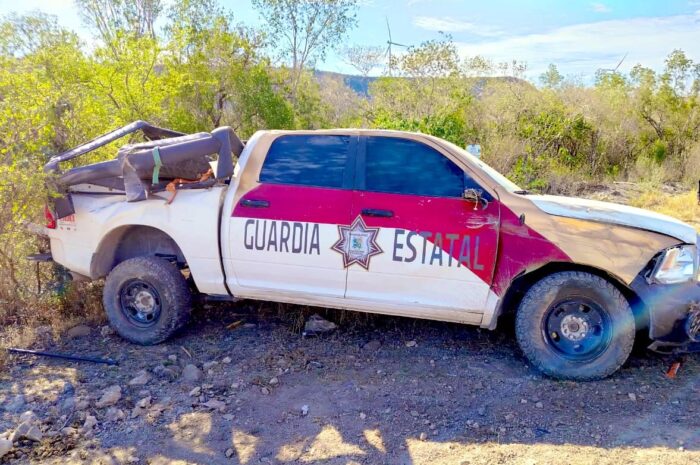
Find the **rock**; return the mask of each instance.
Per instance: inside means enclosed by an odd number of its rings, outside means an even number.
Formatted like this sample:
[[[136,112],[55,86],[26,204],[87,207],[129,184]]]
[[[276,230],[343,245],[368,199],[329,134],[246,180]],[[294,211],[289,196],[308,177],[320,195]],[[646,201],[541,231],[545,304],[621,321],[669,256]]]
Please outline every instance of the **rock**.
[[[190,391],[189,394],[190,397],[198,397],[201,393],[201,387],[197,386]]]
[[[405,346],[410,348],[411,347],[415,347],[417,346],[417,342],[414,340],[410,340],[412,341],[407,341],[405,344]]]
[[[12,441],[11,441],[7,439],[0,439],[0,458],[1,458],[5,455],[12,449],[13,445]]]
[[[203,370],[205,370],[205,371],[210,369],[219,364],[218,363],[217,361],[208,361],[210,362],[205,362],[203,365]]]
[[[365,420],[367,416],[364,412],[361,412],[359,415],[360,419]]]
[[[91,415],[87,415],[84,423],[83,428],[86,431],[92,431],[98,424],[96,417]]]
[[[29,410],[21,414],[19,418],[20,422],[24,423],[24,422],[32,424],[34,424],[38,422],[38,417],[33,411]]]
[[[146,370],[142,370],[138,372],[134,378],[130,380],[128,384],[131,386],[141,386],[146,384],[151,380],[151,376]]]
[[[376,340],[371,340],[364,344],[362,348],[363,350],[371,352],[377,351],[381,346],[381,341],[374,339]]]
[[[213,410],[216,410],[222,412],[226,409],[226,404],[220,400],[212,399],[207,402],[203,403],[202,405]]]
[[[477,414],[482,417],[484,417],[486,414],[486,408],[484,407],[479,407],[477,410]]]
[[[232,414],[226,414],[222,416],[224,420],[228,421],[232,421],[234,419],[234,415]]]
[[[138,457],[129,455],[126,459],[127,464],[128,463],[139,463],[140,459]]]
[[[168,355],[168,360],[172,361],[173,362],[177,362],[178,358],[176,354],[172,354]]]
[[[270,378],[269,385],[274,386],[279,384],[279,379],[276,377]]]
[[[542,402],[538,402],[535,404],[536,408],[537,408],[541,409],[545,407],[544,406]]]
[[[308,415],[309,410],[309,406],[307,405],[303,405],[301,408],[301,415],[304,416]]]
[[[114,405],[121,399],[121,395],[122,393],[120,385],[113,385],[106,389],[103,393],[100,399],[96,402],[95,406],[98,408],[102,408]]]
[[[199,381],[202,377],[202,372],[196,366],[192,364],[187,364],[184,368],[182,372],[181,377],[184,381],[191,382],[195,382]]]
[[[637,397],[635,393],[628,393],[628,397],[631,401],[635,402],[637,401]]]
[[[323,318],[319,314],[314,314],[306,321],[303,333],[303,336],[310,336],[322,334],[331,332],[337,329],[337,325]]]
[[[232,448],[228,448],[225,452],[226,459],[227,458],[231,458],[235,453],[234,449]]]
[[[70,427],[65,427],[61,429],[61,434],[64,436],[72,436],[77,434],[77,432],[76,428]]]
[[[232,361],[231,357],[227,357],[229,356],[222,358],[222,363],[226,364],[230,364]]]
[[[78,411],[82,411],[86,410],[89,406],[89,401],[87,400],[81,400],[75,403],[75,410]]]
[[[76,400],[74,396],[69,396],[71,397],[68,397],[62,402],[60,407],[61,411],[66,412],[70,412],[76,409]]]
[[[100,333],[102,337],[107,337],[112,335],[115,333],[113,329],[108,325],[105,325],[100,328]]]
[[[107,421],[114,422],[122,420],[125,418],[125,413],[120,409],[115,408],[117,407],[110,407],[107,411],[105,415],[105,418]]]
[[[65,336],[69,339],[73,339],[90,335],[91,331],[91,328],[85,325],[80,325],[73,327],[66,331]]]
[[[32,424],[29,422],[23,422],[16,428],[11,438],[12,442],[22,439],[26,439],[37,442],[41,441],[43,435],[37,426]]]
[[[157,403],[153,405],[152,405],[150,409],[148,410],[147,417],[149,421],[155,421],[163,412],[167,407],[167,406],[161,403]]]
[[[268,395],[270,394],[270,390],[266,387],[264,387],[261,389],[261,393],[264,395]]]
[[[152,397],[148,396],[141,399],[137,402],[130,415],[131,418],[136,418],[144,414],[151,405]]]
[[[428,436],[427,433],[423,432],[421,432],[419,438],[422,442],[423,441],[427,440]]]
[[[35,328],[35,335],[39,338],[46,338],[44,339],[52,338],[53,334],[53,331],[50,325],[43,325]]]
[[[12,412],[16,413],[23,409],[26,403],[26,400],[23,394],[18,394],[9,401],[5,403],[4,407],[5,411]]]
[[[166,367],[163,365],[158,365],[153,369],[153,373],[158,377],[166,379],[170,381],[174,381],[178,376],[177,372],[172,368]]]
[[[75,386],[70,382],[65,382],[63,386],[62,393],[63,394],[67,396],[73,396],[75,393]]]

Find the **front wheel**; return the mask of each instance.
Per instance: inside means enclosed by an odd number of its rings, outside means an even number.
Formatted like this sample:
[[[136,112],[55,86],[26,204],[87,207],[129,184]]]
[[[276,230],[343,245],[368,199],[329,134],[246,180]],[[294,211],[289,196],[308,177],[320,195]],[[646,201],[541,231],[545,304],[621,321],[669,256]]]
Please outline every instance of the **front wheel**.
[[[519,307],[516,317],[516,336],[521,349],[533,365],[544,373],[555,378],[577,380],[589,380],[607,377],[620,368],[626,361],[633,347],[635,334],[634,316],[628,302],[616,287],[601,277],[585,272],[559,272],[545,277],[529,289]]]
[[[157,257],[138,257],[123,261],[112,270],[107,277],[103,293],[103,303],[108,318],[112,326],[119,335],[132,342],[143,345],[157,344],[164,341],[185,325],[189,318],[192,304],[192,297],[186,280],[178,268],[172,263]]]

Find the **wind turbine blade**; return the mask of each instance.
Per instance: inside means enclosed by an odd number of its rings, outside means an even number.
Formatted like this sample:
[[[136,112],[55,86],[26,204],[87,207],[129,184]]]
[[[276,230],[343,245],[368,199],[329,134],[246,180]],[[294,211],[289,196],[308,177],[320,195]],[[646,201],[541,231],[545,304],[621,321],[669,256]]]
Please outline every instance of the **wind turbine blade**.
[[[613,71],[616,72],[626,58],[629,52],[626,52],[622,59],[620,61],[614,69]]]
[[[389,39],[389,43],[390,42],[392,41],[391,32],[389,24],[388,17],[385,17],[385,19],[387,27]]]

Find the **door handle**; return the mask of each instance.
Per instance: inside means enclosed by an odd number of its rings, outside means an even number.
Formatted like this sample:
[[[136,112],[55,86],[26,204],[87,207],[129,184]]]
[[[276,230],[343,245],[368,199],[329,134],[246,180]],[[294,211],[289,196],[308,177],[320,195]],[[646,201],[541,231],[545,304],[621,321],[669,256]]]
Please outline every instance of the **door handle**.
[[[393,211],[388,210],[376,209],[364,209],[360,212],[363,216],[378,217],[389,218],[394,216],[394,215]]]
[[[243,199],[240,203],[242,206],[256,208],[266,208],[270,206],[270,205],[269,201],[263,200],[247,199]]]

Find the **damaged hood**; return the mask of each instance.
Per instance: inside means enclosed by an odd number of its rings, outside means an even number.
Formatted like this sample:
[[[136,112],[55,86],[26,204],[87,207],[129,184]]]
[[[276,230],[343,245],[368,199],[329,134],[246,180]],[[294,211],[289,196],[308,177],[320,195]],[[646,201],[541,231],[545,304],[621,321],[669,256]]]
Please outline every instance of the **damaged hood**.
[[[545,195],[528,195],[527,199],[531,200],[539,209],[551,215],[587,220],[630,227],[654,232],[670,236],[689,244],[696,244],[698,235],[696,230],[691,226],[679,220],[668,216],[638,208],[612,203],[579,198]]]

